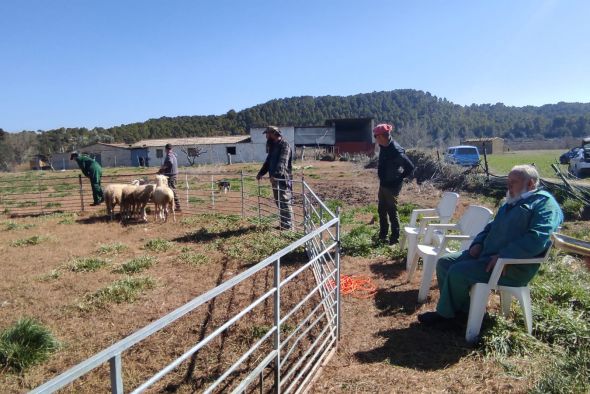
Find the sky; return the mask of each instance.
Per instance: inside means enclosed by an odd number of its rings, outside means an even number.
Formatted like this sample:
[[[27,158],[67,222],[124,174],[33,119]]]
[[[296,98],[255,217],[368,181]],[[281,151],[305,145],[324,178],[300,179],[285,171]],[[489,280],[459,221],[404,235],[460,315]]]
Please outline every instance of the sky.
[[[341,96],[397,89],[419,89],[462,105],[500,102],[516,106],[569,102],[590,102],[590,2],[585,0],[404,1],[312,0],[241,1],[63,0],[0,0],[0,127],[6,131],[45,130],[63,127],[108,127],[167,116],[224,114],[231,109],[238,111],[277,98],[300,96]]]

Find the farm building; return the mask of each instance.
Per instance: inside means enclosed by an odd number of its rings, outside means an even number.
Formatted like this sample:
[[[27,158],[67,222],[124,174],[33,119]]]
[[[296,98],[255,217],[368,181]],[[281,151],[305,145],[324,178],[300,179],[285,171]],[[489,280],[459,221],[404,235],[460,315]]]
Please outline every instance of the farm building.
[[[130,166],[132,165],[128,145],[123,143],[117,144],[119,143],[96,143],[91,145],[83,147],[78,150],[79,153],[88,155],[96,160],[104,167]],[[54,170],[73,169],[77,169],[78,167],[75,161],[70,161],[71,152],[52,154],[52,162]]]
[[[335,145],[336,153],[340,154],[347,153],[362,153],[370,155],[374,154],[375,142],[373,138],[372,131],[375,121],[371,118],[356,118],[354,119],[331,119],[326,121],[326,126],[334,128],[335,138]]]
[[[486,154],[493,154],[504,153],[505,149],[504,144],[504,139],[499,137],[494,137],[492,138],[483,138],[467,139],[462,141],[461,144],[464,145],[476,146],[482,155],[485,149]]]
[[[129,146],[134,167],[140,165],[140,157],[144,159],[144,164],[146,157],[148,166],[159,166],[163,163],[165,156],[165,146],[168,142],[173,146],[173,150],[177,157],[179,166],[190,166],[196,164],[221,164],[228,163],[228,158],[231,158],[231,162],[239,163],[256,161],[254,149],[248,136],[242,135],[238,136],[200,137],[157,139],[143,140]]]

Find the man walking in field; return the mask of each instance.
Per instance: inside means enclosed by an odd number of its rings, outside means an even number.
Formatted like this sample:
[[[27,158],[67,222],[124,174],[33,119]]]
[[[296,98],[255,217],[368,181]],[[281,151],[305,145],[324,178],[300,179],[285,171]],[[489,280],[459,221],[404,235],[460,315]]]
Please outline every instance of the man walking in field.
[[[177,158],[172,149],[172,145],[168,143],[165,145],[166,155],[165,159],[161,167],[157,173],[164,175],[168,178],[168,185],[172,190],[174,195],[175,209],[176,212],[180,212],[181,209],[177,192],[176,188],[178,171],[178,167]]]
[[[399,242],[400,223],[397,208],[397,199],[402,187],[403,179],[411,175],[414,169],[414,165],[410,159],[406,156],[405,151],[399,144],[392,139],[390,134],[394,126],[387,124],[379,124],[372,130],[376,141],[380,146],[378,166],[379,187],[378,196],[378,209],[380,229],[379,234],[379,239],[386,242],[390,225],[391,233],[389,239],[389,244],[392,245]]]
[[[275,201],[279,209],[280,219],[280,229],[285,230],[291,230],[293,227],[293,211],[291,203],[292,195],[292,184],[291,180],[292,168],[292,151],[290,145],[283,137],[279,128],[274,126],[268,126],[264,132],[266,136],[269,149],[267,157],[257,176],[258,181],[268,172],[269,174]]]
[[[103,202],[103,194],[101,186],[101,182],[102,168],[99,163],[95,160],[85,155],[79,155],[76,151],[70,155],[70,160],[76,160],[76,161],[84,176],[88,177],[90,181],[93,195],[93,202],[92,206],[96,206]]]

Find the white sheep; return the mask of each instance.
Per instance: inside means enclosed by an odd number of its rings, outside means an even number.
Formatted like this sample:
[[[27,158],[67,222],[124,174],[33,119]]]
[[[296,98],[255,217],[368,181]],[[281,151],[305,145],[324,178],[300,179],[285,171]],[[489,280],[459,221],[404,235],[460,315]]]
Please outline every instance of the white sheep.
[[[139,184],[139,180],[135,180],[128,184],[109,184],[103,187],[103,193],[108,215],[112,221],[114,214],[114,207],[118,204],[121,208],[121,215],[123,210],[123,189],[129,186]]]
[[[126,185],[122,188],[121,207],[121,220],[126,220],[132,218],[135,210],[135,192],[138,187],[141,187],[137,184],[139,183],[135,183],[131,185]]]
[[[176,222],[174,203],[174,194],[172,189],[168,185],[168,181],[166,176],[162,175],[156,175],[156,187],[153,194],[153,200],[155,204],[155,211],[156,219],[160,218],[166,222],[168,218],[169,212],[171,210],[173,217],[173,221]]]
[[[144,221],[147,221],[147,216],[145,210],[145,208],[148,202],[152,201],[152,197],[156,186],[155,184],[148,184],[144,185],[137,186],[133,193],[134,212],[139,214],[140,218]]]

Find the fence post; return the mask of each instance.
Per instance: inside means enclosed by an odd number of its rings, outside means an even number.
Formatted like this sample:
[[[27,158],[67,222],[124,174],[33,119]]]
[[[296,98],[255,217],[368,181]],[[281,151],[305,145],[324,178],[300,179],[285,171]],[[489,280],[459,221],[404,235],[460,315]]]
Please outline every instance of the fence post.
[[[304,234],[307,234],[307,208],[306,204],[305,187],[304,176],[303,172],[301,176],[302,194],[302,199],[303,219],[303,228]]]
[[[81,210],[82,212],[85,210],[84,203],[83,190],[82,179],[82,175],[80,174],[78,174],[79,180],[80,202],[81,200]]]
[[[483,147],[484,161],[485,167],[485,171],[487,178],[488,182],[489,180],[489,171],[487,157],[485,144],[484,142]]]
[[[39,201],[42,215],[43,213],[44,215],[43,197],[42,198],[41,185],[41,181],[39,177],[37,180],[38,191]]]
[[[214,188],[214,179],[212,174],[211,177],[211,196],[212,206],[213,212],[215,209],[215,205]]]
[[[276,290],[274,297],[274,324],[276,329],[274,337],[274,348],[276,352],[275,365],[275,393],[280,394],[281,390],[280,386],[281,384],[281,375],[280,371],[281,367],[280,352],[280,335],[281,331],[280,322],[280,284],[281,280],[280,275],[280,257],[275,261],[274,268],[274,286]]]
[[[260,181],[261,180],[257,179],[257,191],[258,209],[258,213],[259,225],[261,225],[261,190]]]
[[[188,172],[189,171],[185,172],[185,177],[186,199],[186,205],[187,209],[190,208],[189,203],[189,187],[188,176]]]
[[[244,198],[244,173],[243,168],[240,172],[241,188],[241,213],[243,219],[245,217]]]
[[[123,394],[124,390],[123,389],[122,372],[122,368],[121,355],[117,353],[117,355],[110,359],[109,358],[110,369],[111,391],[112,394]]]
[[[336,211],[336,215],[338,218],[336,225],[336,241],[335,254],[336,276],[336,319],[337,323],[336,326],[337,338],[337,342],[341,341],[340,340],[341,326],[341,296],[340,289],[341,285],[340,278],[340,207],[337,207]]]

